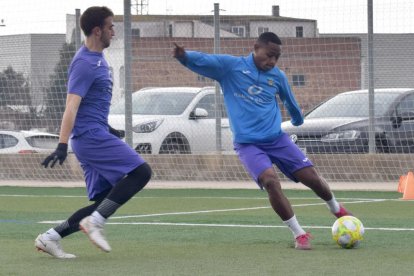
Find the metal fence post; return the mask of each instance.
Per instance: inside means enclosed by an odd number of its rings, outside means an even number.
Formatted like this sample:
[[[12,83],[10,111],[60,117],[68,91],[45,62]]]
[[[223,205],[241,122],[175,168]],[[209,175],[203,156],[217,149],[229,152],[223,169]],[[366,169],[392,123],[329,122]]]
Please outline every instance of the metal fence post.
[[[75,9],[75,19],[76,17],[75,24],[75,36],[74,41],[75,39],[75,45],[77,51],[80,47],[81,45],[81,38],[80,21],[80,9]]]
[[[221,118],[222,114],[221,113],[222,108],[221,92],[219,83],[216,80],[215,85],[215,107],[216,129],[216,151],[221,154],[222,146],[222,139]],[[220,22],[219,7],[219,3],[214,3],[214,54],[220,54]]]
[[[372,154],[376,152],[375,138],[374,119],[375,115],[374,96],[374,71],[373,48],[373,44],[374,46],[373,39],[373,0],[368,0],[367,11],[368,9],[368,72],[369,78],[368,82],[369,98],[369,153]]]
[[[131,0],[124,0],[124,58],[125,80],[125,134],[125,140],[127,144],[133,147],[132,131],[132,93],[131,70],[131,58],[132,54],[131,45],[131,38],[132,34],[131,29]]]

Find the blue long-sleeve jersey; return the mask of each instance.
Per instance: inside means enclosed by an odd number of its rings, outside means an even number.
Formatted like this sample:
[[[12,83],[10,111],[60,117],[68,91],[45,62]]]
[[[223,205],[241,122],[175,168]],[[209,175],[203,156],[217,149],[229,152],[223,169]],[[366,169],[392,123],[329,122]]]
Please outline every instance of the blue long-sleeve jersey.
[[[270,142],[282,134],[281,125],[282,118],[276,97],[277,94],[286,107],[292,119],[292,124],[297,126],[303,124],[303,115],[292,93],[286,76],[279,68],[275,67],[268,71],[262,71],[257,68],[253,59],[253,53],[245,57],[237,57],[229,55],[221,55],[209,54],[193,51],[186,51],[185,56],[179,60],[182,64],[191,70],[201,75],[217,80],[221,85],[233,135],[234,142],[239,143],[263,143]]]

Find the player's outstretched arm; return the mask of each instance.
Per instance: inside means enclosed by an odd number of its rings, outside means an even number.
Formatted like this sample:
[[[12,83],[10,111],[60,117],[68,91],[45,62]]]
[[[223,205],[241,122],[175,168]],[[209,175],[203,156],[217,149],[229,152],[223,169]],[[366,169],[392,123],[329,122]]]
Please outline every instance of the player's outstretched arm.
[[[180,60],[184,59],[185,55],[185,48],[182,46],[181,46],[174,42],[174,45],[175,47],[173,51],[173,56],[178,59]]]
[[[238,62],[235,57],[228,55],[210,54],[202,52],[194,51],[186,51],[184,47],[179,45],[174,42],[173,56],[183,65],[192,71],[196,73],[215,80],[219,81],[225,76],[227,71],[234,67],[234,62]]]
[[[60,134],[59,139],[59,143],[55,151],[47,157],[46,156],[45,160],[41,163],[46,169],[51,161],[51,166],[52,169],[58,160],[61,166],[65,160],[67,156],[68,143],[70,134],[71,134],[79,107],[80,103],[82,99],[81,97],[75,94],[69,93],[67,96],[66,105],[62,120]]]

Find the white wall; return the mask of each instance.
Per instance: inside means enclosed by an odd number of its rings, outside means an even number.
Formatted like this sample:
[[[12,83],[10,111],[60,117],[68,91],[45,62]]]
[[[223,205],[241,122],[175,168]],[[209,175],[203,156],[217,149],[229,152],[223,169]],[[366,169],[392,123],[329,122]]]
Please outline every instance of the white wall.
[[[317,36],[316,23],[312,22],[298,22],[266,21],[258,21],[254,22],[250,22],[250,37],[259,37],[258,30],[259,27],[268,27],[270,31],[276,33],[280,37],[296,37],[296,26],[303,26],[303,37],[313,37]]]

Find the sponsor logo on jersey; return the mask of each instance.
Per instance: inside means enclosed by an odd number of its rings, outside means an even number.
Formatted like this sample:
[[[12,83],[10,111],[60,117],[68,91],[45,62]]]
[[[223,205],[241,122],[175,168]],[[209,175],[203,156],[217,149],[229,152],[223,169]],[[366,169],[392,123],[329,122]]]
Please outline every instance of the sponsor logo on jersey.
[[[263,88],[260,88],[262,87],[255,85],[253,85],[248,88],[248,93],[251,95],[256,95],[260,94],[263,90]]]

